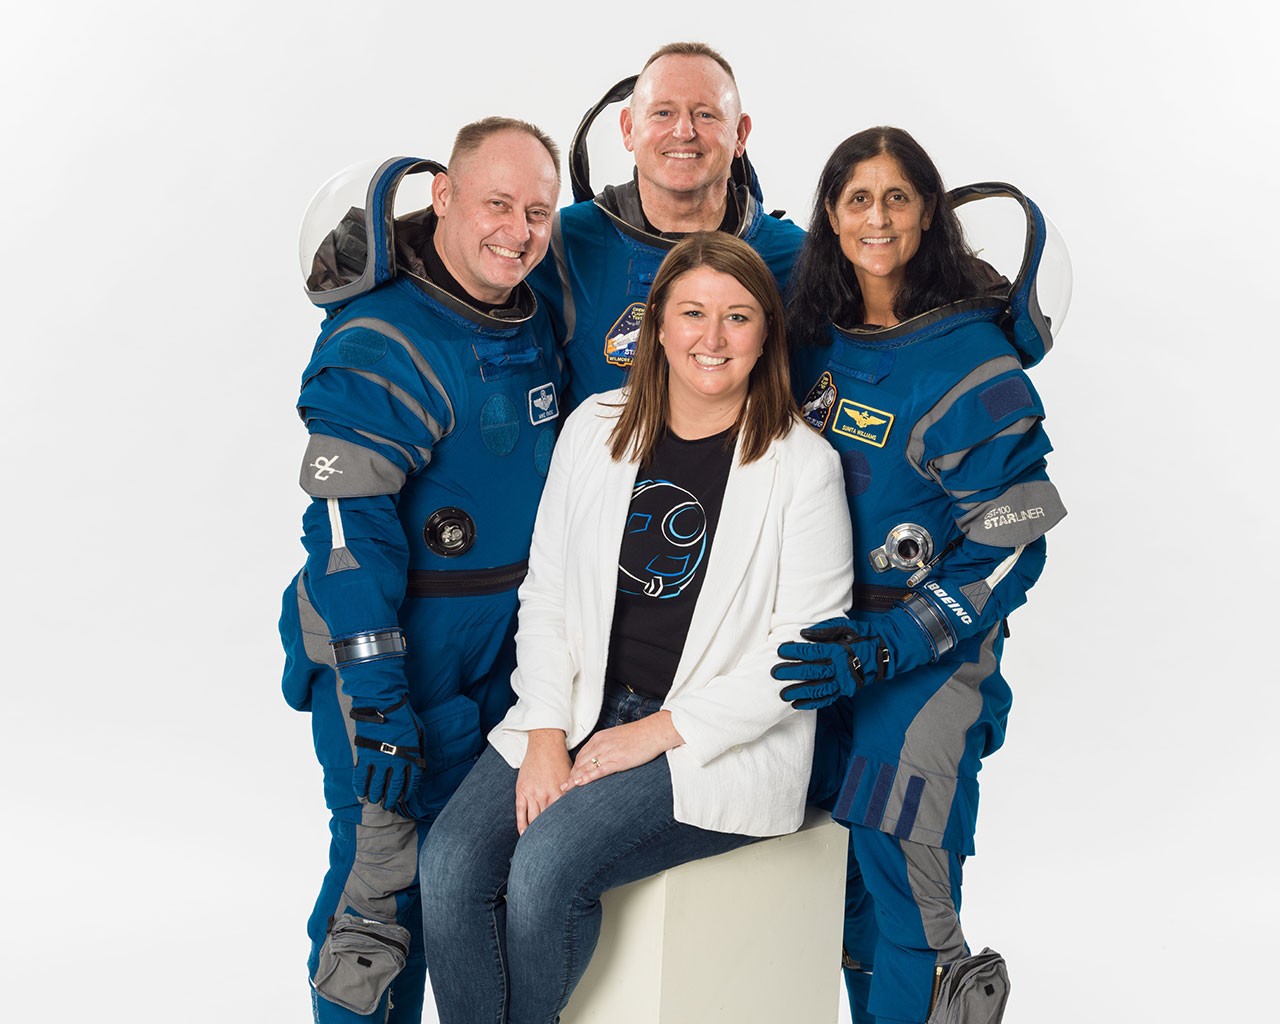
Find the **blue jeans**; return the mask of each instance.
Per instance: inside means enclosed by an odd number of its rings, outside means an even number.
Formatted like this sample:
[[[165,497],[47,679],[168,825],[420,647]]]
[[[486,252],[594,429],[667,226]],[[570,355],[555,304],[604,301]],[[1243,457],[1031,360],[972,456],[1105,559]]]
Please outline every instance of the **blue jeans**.
[[[441,1024],[555,1024],[590,961],[600,933],[602,892],[681,864],[753,843],[755,837],[709,831],[674,821],[671,782],[666,756],[570,790],[534,820],[522,837],[517,835],[515,819],[515,770],[490,746],[434,823],[421,853],[420,872],[427,964]],[[624,692],[619,698],[607,694],[597,730],[639,719],[660,709],[662,701]]]

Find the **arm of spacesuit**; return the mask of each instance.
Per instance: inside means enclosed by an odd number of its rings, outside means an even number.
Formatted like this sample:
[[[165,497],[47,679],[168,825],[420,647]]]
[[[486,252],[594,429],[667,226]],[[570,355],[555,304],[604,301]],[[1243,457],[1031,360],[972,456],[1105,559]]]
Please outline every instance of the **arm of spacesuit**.
[[[801,633],[807,643],[782,644],[777,653],[788,661],[774,667],[774,678],[789,683],[781,691],[782,698],[804,709],[819,707],[874,680],[884,680],[940,658],[969,637],[986,632],[1024,601],[1044,566],[1044,534],[1067,513],[1045,470],[1045,457],[1052,447],[1041,425],[1044,410],[1021,369],[1010,369],[990,375],[974,374],[972,387],[955,389],[927,420],[915,425],[906,448],[910,467],[935,481],[951,500],[957,533],[910,577],[910,594],[885,613],[872,619],[842,618],[823,621]]]
[[[399,811],[412,799],[423,777],[423,728],[410,704],[404,669],[405,639],[397,620],[397,611],[404,595],[408,562],[408,545],[396,513],[393,494],[352,497],[313,495],[313,502],[304,515],[304,542],[307,552],[304,580],[312,605],[324,621],[329,632],[333,661],[345,700],[341,703],[354,725],[355,762],[352,782],[356,797]],[[303,473],[317,465],[334,470],[345,461],[344,475],[355,470],[360,450],[318,430],[312,434]],[[317,481],[311,490],[323,489],[323,481]]]
[[[1044,537],[1012,549],[996,548],[962,539],[940,563],[946,567],[929,576],[903,600],[883,614],[871,619],[836,617],[800,631],[805,642],[783,643],[777,654],[787,660],[773,667],[773,677],[788,684],[779,691],[782,699],[805,711],[821,707],[875,680],[886,680],[938,659],[971,636],[987,633],[1026,599],[1027,592],[1039,577],[1045,561]]]
[[[449,407],[433,409],[423,394],[422,377],[413,365],[394,356],[370,357],[386,347],[377,334],[362,343],[358,335],[314,360],[304,380],[299,410],[311,434],[300,475],[301,486],[314,500],[304,516],[304,545],[308,553],[304,581],[312,604],[325,623],[348,715],[354,723],[356,757],[353,778],[356,795],[391,809],[409,802],[422,776],[422,726],[408,701],[408,688],[404,670],[405,639],[397,618],[404,597],[409,559],[408,543],[396,512],[396,498],[408,475],[421,469],[431,457],[430,439],[439,438],[438,419]],[[358,357],[359,367],[343,365],[344,354]]]
[[[950,498],[957,531],[953,538],[909,579],[912,593],[902,605],[928,640],[931,661],[970,636],[985,632],[1025,601],[1028,588],[1038,579],[1044,563],[1044,535],[1067,514],[1054,485],[1048,479],[1045,460],[1052,447],[1042,425],[1044,407],[1021,369],[1008,369],[953,395],[931,423],[916,426],[908,452],[914,469],[931,477]]]

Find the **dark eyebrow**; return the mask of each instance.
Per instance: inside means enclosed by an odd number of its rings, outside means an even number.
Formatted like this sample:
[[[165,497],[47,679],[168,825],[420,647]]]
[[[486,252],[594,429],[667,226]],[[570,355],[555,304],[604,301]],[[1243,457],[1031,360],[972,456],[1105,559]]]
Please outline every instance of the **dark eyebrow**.
[[[884,191],[885,193],[900,192],[911,195],[913,191],[907,186],[901,185],[888,186]],[[872,194],[873,190],[867,187],[855,188],[850,187],[844,194],[848,196],[856,195],[865,193]]]
[[[742,309],[746,309],[751,310],[760,308],[757,303],[738,303],[732,304],[726,308],[731,310]],[[694,299],[686,299],[684,300],[679,300],[674,304],[685,306],[695,306],[702,307],[706,305],[701,301]]]

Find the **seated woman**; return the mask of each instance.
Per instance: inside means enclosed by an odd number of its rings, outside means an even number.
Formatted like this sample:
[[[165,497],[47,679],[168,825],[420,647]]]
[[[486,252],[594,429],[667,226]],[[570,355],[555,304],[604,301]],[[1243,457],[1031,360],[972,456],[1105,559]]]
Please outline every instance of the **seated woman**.
[[[521,588],[514,707],[489,736],[490,745],[434,824],[422,852],[421,878],[427,959],[441,1024],[554,1021],[569,999],[592,955],[601,928],[600,893],[673,866],[797,829],[803,818],[814,736],[814,719],[780,703],[770,673],[777,645],[809,622],[847,609],[852,575],[848,517],[838,457],[823,440],[800,426],[791,395],[781,301],[765,264],[748,245],[722,232],[690,234],[667,254],[652,287],[627,388],[589,398],[567,421],[554,453],[534,532],[528,576]]]
[[[1044,410],[1025,372],[1052,343],[1036,300],[1035,277],[1045,223],[1033,205],[1008,185],[972,186],[965,194],[1007,196],[1022,201],[1027,218],[1030,262],[1009,286],[969,251],[935,165],[916,141],[901,129],[881,127],[858,133],[837,146],[822,172],[812,225],[793,277],[788,309],[797,365],[811,366],[800,379],[806,421],[839,451],[847,481],[855,557],[854,618],[838,618],[805,631],[807,642],[783,644],[775,677],[787,682],[781,697],[801,708],[823,708],[820,735],[839,737],[845,771],[833,778],[815,767],[816,797],[851,829],[850,877],[846,894],[845,961],[854,1023],[865,1021],[868,977],[871,1013],[879,1024],[926,1021],[946,966],[968,955],[959,920],[961,863],[973,853],[980,761],[1002,744],[1012,694],[1000,671],[1005,617],[1022,603],[1044,567],[1046,533],[1066,513],[1044,466],[1050,444],[1041,424]]]

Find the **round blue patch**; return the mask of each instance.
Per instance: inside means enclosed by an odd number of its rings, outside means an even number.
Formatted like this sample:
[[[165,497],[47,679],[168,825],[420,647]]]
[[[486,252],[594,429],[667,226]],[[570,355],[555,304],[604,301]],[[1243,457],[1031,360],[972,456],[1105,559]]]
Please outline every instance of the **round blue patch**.
[[[512,401],[503,394],[494,394],[486,401],[482,409],[480,419],[480,432],[485,445],[491,453],[497,456],[505,456],[511,453],[517,442],[520,430],[519,418],[516,407]]]
[[[540,431],[535,445],[534,456],[535,470],[545,478],[548,472],[555,440],[555,433],[553,429],[547,428]]]
[[[841,453],[840,459],[845,482],[845,488],[847,496],[852,498],[864,493],[870,485],[871,479],[871,469],[869,461],[862,452],[855,450],[850,450]]]
[[[355,328],[338,335],[338,354],[343,363],[349,366],[367,366],[376,363],[386,354],[387,341],[382,335],[367,329]]]

